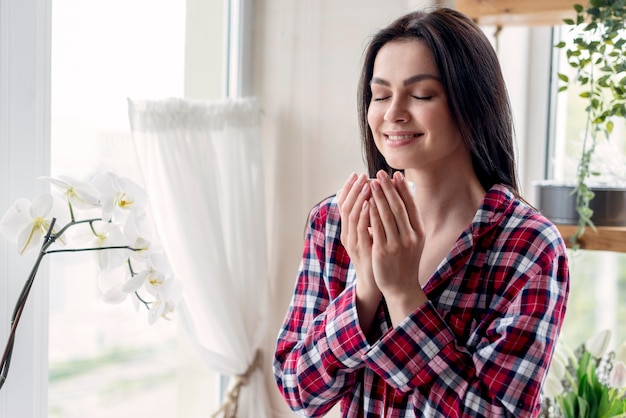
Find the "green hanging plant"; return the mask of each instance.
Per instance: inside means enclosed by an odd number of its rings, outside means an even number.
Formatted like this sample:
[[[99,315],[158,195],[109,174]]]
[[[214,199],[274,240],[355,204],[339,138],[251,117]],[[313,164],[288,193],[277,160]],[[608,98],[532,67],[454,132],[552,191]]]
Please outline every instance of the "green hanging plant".
[[[591,0],[586,8],[579,4],[573,5],[576,12],[576,19],[565,19],[564,22],[574,34],[573,43],[560,42],[554,47],[565,50],[568,65],[576,70],[576,77],[572,79],[560,72],[557,76],[564,84],[559,88],[559,92],[566,90],[569,85],[577,84],[582,87],[581,98],[587,100],[585,129],[582,150],[577,169],[575,192],[576,210],[579,216],[577,233],[571,237],[573,247],[578,248],[578,240],[583,234],[587,226],[596,230],[592,220],[593,210],[589,207],[594,195],[589,184],[590,177],[600,174],[591,170],[591,162],[598,141],[609,137],[613,130],[615,117],[626,117],[626,31],[624,26],[626,18],[626,0]]]

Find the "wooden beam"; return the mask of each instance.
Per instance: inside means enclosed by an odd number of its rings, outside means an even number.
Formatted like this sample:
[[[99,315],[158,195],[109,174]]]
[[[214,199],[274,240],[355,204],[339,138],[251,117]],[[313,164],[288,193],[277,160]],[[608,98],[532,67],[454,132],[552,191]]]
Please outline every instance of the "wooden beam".
[[[473,0],[456,0],[455,9],[467,15],[481,25],[494,25],[498,26],[515,25],[524,25],[528,26],[539,25],[561,25],[564,18],[575,18],[575,12],[572,6],[576,3],[586,5],[587,0]]]

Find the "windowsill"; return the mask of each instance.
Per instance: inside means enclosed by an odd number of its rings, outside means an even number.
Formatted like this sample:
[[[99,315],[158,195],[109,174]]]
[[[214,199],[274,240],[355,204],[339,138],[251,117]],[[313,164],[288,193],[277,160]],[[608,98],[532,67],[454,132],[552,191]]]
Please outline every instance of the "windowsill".
[[[621,252],[626,252],[626,226],[619,227],[596,227],[596,231],[587,227],[584,234],[579,240],[581,249],[590,250]],[[568,247],[572,246],[568,238],[575,234],[577,230],[577,225],[556,225],[561,233]]]

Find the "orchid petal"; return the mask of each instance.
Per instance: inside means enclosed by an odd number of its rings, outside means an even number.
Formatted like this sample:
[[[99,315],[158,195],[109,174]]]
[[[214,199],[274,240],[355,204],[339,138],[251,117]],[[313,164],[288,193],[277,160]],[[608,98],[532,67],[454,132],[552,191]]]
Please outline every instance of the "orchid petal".
[[[0,221],[0,233],[9,241],[16,244],[21,231],[23,231],[24,227],[30,223],[30,215],[29,217],[31,203],[29,200],[21,198],[12,204],[5,213]]]
[[[112,173],[104,173],[97,176],[92,180],[92,184],[100,191],[103,205],[103,219],[107,221],[113,218],[114,211],[118,209],[121,211],[127,211],[132,210],[144,214],[143,204],[147,199],[146,193],[141,187],[131,180],[123,177],[119,177]]]
[[[117,304],[121,303],[125,301],[127,296],[127,293],[123,291],[122,284],[118,283],[106,291],[103,295],[103,300],[108,303]]]
[[[75,208],[85,210],[95,208],[100,206],[99,195],[98,190],[90,184],[65,176],[59,176],[59,178],[45,177],[41,177],[41,179],[46,180],[61,190],[65,196],[66,200]]]
[[[48,194],[38,196],[33,200],[29,210],[31,218],[46,218],[50,213],[53,206],[53,200],[52,196]]]
[[[147,279],[149,271],[143,271],[130,278],[123,286],[123,290],[128,293],[132,293],[138,290],[144,283]]]
[[[100,269],[105,270],[115,268],[125,263],[128,258],[128,249],[106,249],[102,247],[121,246],[125,245],[122,233],[117,225],[109,223],[102,223],[93,226],[97,234],[92,243],[92,247],[103,249],[94,252],[94,257]]]
[[[42,242],[43,238],[46,234],[48,225],[32,222],[25,227],[20,234],[18,238],[18,250],[20,254],[24,254],[29,252],[35,248],[39,247]]]

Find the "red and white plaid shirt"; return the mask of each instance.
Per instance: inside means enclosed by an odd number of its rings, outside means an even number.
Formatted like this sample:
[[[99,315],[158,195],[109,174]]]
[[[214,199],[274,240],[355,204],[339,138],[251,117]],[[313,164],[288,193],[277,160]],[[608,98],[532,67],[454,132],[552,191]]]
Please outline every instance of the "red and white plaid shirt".
[[[340,216],[334,196],[313,208],[294,295],[278,338],[274,362],[274,373],[279,389],[291,408],[303,417],[322,416],[340,401],[343,417],[530,417],[539,414],[540,393],[565,313],[569,282],[566,249],[559,233],[552,223],[514,197],[506,187],[497,184],[486,195],[471,225],[465,230],[424,288],[429,301],[392,329],[381,302],[371,346],[359,326],[355,301],[355,272],[340,239]]]

